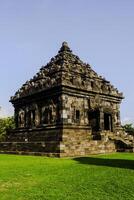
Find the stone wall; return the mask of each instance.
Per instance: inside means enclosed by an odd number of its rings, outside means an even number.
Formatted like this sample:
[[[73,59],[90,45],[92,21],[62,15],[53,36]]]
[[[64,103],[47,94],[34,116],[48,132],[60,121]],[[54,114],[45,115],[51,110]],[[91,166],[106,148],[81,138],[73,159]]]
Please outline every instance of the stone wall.
[[[62,104],[63,108],[62,113],[63,122],[64,124],[79,125],[83,125],[88,126],[86,125],[91,125],[92,118],[90,111],[98,111],[98,118],[99,128],[102,130],[106,129],[105,128],[104,119],[104,115],[105,113],[111,115],[111,122],[110,126],[113,126],[109,129],[112,131],[116,130],[119,126],[120,128],[120,114],[119,109],[120,111],[119,103],[109,98],[110,99],[105,98],[100,95],[89,95],[91,96],[83,95],[73,95],[63,94],[62,97]],[[77,112],[80,115],[78,116],[77,117]]]
[[[72,129],[64,128],[63,133],[63,138],[61,143],[60,144],[60,155],[61,157],[78,156],[83,156],[93,154],[109,153],[116,152],[116,149],[114,141],[107,140],[103,139],[99,140],[93,140],[91,131],[87,129],[77,128]]]
[[[62,116],[64,125],[65,124],[69,124],[74,125],[72,124],[84,125],[88,125],[88,117],[87,112],[89,108],[88,103],[88,99],[87,99],[83,97],[72,96],[66,95],[62,95],[62,101],[63,111]],[[79,117],[76,116],[77,111],[79,111]]]
[[[0,153],[8,153],[38,155],[55,156],[60,157],[79,156],[83,156],[91,154],[105,153],[109,153],[117,151],[116,150],[115,146],[114,141],[106,140],[106,138],[102,138],[101,140],[93,140],[92,133],[89,127],[84,128],[81,126],[78,127],[76,126],[72,127],[64,127],[64,129],[43,129],[27,130],[10,132],[6,140],[6,141],[0,143]]]
[[[60,142],[62,139],[62,129],[46,128],[43,128],[39,129],[33,129],[25,130],[27,129],[21,130],[23,129],[20,130],[10,131],[7,136],[6,140],[0,143],[0,153],[4,152],[7,153],[30,154],[41,155],[54,156],[58,156],[59,158],[60,150]]]
[[[15,116],[16,128],[31,128],[36,127],[53,124],[61,123],[61,119],[62,107],[61,96],[54,96],[41,99],[43,97],[39,96],[37,97],[40,99],[33,100],[35,99],[28,100],[30,101],[26,103],[22,102],[22,103],[18,105],[17,103],[15,106]]]

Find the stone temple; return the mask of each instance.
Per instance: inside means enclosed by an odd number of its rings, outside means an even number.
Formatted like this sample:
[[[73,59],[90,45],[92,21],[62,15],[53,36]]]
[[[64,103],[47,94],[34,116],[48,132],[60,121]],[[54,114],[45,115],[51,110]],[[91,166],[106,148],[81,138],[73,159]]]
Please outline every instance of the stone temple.
[[[107,153],[119,151],[132,151],[132,137],[122,131],[120,119],[120,104],[123,98],[123,94],[118,91],[111,83],[104,78],[100,76],[92,69],[90,65],[81,61],[79,57],[73,54],[66,42],[63,43],[57,55],[51,59],[49,63],[42,67],[38,73],[33,78],[28,81],[16,92],[15,96],[11,97],[11,101],[15,109],[15,117],[16,129],[8,132],[6,140],[0,143],[0,151],[10,153],[28,154],[54,156],[62,157],[67,156],[79,156],[100,153]]]

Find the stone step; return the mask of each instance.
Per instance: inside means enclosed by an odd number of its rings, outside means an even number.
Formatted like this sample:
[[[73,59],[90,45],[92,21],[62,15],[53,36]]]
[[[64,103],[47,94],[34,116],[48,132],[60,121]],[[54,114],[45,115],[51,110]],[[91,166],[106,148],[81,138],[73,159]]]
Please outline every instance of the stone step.
[[[6,138],[6,142],[23,142],[27,141],[31,142],[40,141],[61,141],[62,139],[62,138],[55,136],[47,136],[43,135],[45,136],[39,136],[31,137],[27,136],[29,137],[21,136],[14,136]]]
[[[45,142],[47,141],[43,142],[0,142],[0,152],[28,152],[26,153],[31,152],[40,152],[45,153],[43,152],[48,153],[59,153],[60,149],[59,142],[53,141],[47,142],[49,141]]]

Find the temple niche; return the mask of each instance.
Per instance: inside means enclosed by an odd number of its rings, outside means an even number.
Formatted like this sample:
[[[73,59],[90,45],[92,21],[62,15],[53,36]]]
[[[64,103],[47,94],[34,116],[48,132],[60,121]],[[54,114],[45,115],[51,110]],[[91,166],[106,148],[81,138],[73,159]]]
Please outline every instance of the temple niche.
[[[101,76],[100,76],[92,69],[90,65],[81,61],[79,57],[73,54],[67,43],[64,41],[57,55],[53,58],[46,65],[41,67],[40,71],[31,79],[25,83],[23,85],[10,100],[15,109],[15,117],[16,129],[9,131],[6,140],[2,143],[0,143],[0,151],[23,154],[30,154],[54,156],[77,156],[98,153],[105,153],[128,150],[132,152],[132,144],[133,138],[130,136],[126,136],[121,127],[120,116],[120,104],[123,98],[123,94],[118,91],[111,83]]]

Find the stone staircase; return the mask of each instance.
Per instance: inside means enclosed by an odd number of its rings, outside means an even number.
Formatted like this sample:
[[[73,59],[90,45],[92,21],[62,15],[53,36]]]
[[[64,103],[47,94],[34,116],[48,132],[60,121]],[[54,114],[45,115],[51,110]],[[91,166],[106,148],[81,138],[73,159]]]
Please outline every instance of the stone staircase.
[[[117,149],[117,151],[127,151],[134,152],[134,136],[130,135],[124,131],[122,130],[117,131],[119,132],[113,132],[115,133],[111,132],[105,131],[101,134],[102,138],[105,138],[105,140],[110,140],[114,141]]]

